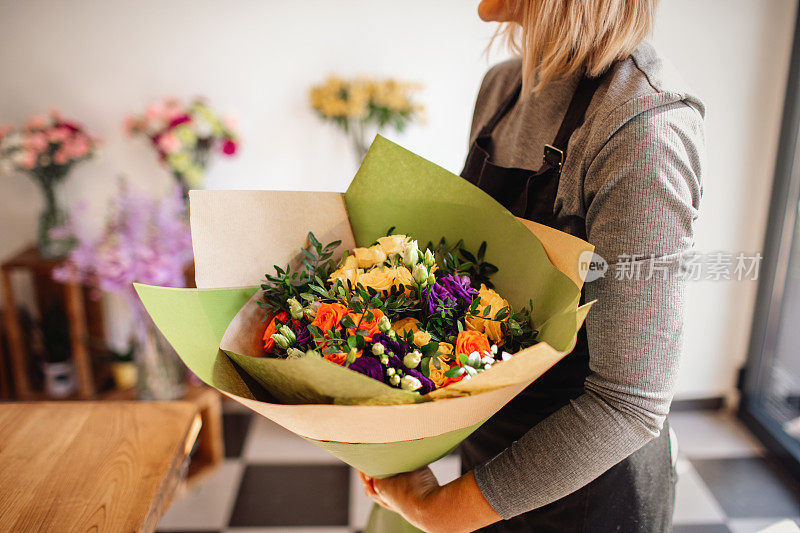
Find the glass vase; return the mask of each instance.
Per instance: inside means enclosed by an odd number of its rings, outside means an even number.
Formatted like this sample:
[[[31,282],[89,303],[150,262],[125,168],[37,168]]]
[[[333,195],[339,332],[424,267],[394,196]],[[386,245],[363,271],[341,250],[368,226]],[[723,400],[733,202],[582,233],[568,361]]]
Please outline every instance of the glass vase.
[[[69,251],[71,243],[66,239],[54,238],[51,234],[51,230],[64,225],[67,220],[67,209],[63,206],[62,193],[62,176],[55,179],[37,178],[44,197],[44,207],[39,216],[37,239],[37,247],[42,257],[50,259],[64,257]]]
[[[184,366],[175,351],[151,321],[145,328],[145,331],[138,344],[134,357],[137,367],[138,390],[140,399],[151,401],[168,401],[182,398],[185,392],[185,377]]]

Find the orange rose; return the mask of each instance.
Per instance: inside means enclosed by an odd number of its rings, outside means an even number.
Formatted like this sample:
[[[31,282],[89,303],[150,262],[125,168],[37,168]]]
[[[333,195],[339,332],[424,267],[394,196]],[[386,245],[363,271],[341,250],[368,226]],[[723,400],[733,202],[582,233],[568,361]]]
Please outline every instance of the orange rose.
[[[372,336],[379,332],[378,322],[384,315],[380,309],[370,309],[374,317],[372,321],[362,320],[362,313],[349,312],[348,315],[358,327],[358,331],[367,331],[367,334],[363,336],[366,342],[372,342]],[[356,334],[356,329],[351,329],[347,332],[352,335]]]
[[[484,352],[490,351],[491,347],[486,335],[478,331],[464,330],[459,333],[456,340],[455,353],[469,355],[474,352],[478,352],[482,357]],[[456,358],[456,364],[461,366],[461,362]]]
[[[324,354],[323,357],[326,360],[338,365],[342,366],[345,364],[348,354],[340,352],[330,354]],[[362,354],[360,350],[356,355],[356,359],[360,358]]]
[[[264,342],[264,349],[269,352],[273,348],[275,343],[271,336],[274,334],[278,333],[276,322],[277,320],[283,324],[288,324],[288,313],[282,311],[273,316],[273,317],[266,329],[262,338]]]
[[[318,309],[314,319],[312,325],[316,326],[325,331],[338,329],[342,318],[348,311],[346,307],[338,303],[322,303]]]

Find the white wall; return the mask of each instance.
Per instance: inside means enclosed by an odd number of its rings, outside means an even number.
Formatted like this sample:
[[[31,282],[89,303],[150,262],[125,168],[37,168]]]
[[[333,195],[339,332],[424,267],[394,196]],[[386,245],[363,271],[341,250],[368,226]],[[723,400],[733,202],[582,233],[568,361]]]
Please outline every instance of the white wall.
[[[220,112],[239,116],[244,144],[237,159],[220,161],[209,172],[209,188],[266,188],[344,190],[357,165],[346,141],[333,127],[321,123],[307,106],[307,87],[330,73],[388,75],[423,82],[427,119],[401,136],[388,136],[456,173],[463,163],[474,98],[488,60],[482,53],[494,28],[479,21],[475,13],[476,1],[305,0],[302,4],[272,0],[205,1],[61,2],[0,0],[0,123],[21,121],[54,105],[82,122],[106,142],[100,157],[75,169],[66,190],[71,203],[86,197],[97,218],[120,173],[159,194],[172,183],[145,141],[124,138],[121,127],[123,116],[165,96],[205,95]],[[703,216],[698,229],[698,248],[754,251],[760,248],[777,136],[794,10],[793,0],[663,0],[654,40],[708,103],[707,133],[709,162]],[[755,286],[751,283],[693,285],[685,359],[677,393],[683,397],[716,395],[728,391],[745,352]],[[6,257],[33,239],[39,199],[33,184],[23,176],[0,176],[0,257]]]
[[[684,77],[706,103],[707,166],[701,216],[697,226],[696,244],[699,251],[757,252],[762,249],[786,80],[796,6],[794,0],[668,0],[662,1],[654,41],[679,69]],[[699,397],[725,394],[732,390],[738,369],[745,360],[756,290],[756,282],[694,282],[690,286],[685,352],[678,384],[678,396]]]

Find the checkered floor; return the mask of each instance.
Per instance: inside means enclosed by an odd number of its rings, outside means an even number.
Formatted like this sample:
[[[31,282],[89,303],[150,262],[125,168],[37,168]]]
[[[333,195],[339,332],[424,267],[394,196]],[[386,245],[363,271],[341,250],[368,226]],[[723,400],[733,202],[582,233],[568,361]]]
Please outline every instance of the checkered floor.
[[[227,459],[221,468],[173,504],[161,521],[158,529],[163,532],[290,533],[347,533],[364,527],[371,504],[362,493],[359,483],[349,468],[314,446],[265,419],[228,405],[224,417]],[[678,436],[680,453],[678,467],[679,474],[674,531],[678,533],[747,533],[760,531],[785,519],[800,522],[800,485],[791,479],[767,456],[758,442],[731,415],[715,412],[676,412],[669,417]],[[434,464],[434,470],[440,481],[445,482],[457,476],[459,468],[458,457],[450,456]],[[778,527],[777,531],[789,531],[793,528]]]

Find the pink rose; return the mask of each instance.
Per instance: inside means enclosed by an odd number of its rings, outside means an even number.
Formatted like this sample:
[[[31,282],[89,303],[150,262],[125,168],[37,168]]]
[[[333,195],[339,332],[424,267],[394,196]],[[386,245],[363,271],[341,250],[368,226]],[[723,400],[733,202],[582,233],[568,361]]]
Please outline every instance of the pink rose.
[[[29,149],[26,149],[23,154],[22,161],[22,167],[26,169],[30,170],[36,167],[37,160],[39,155],[34,151]]]
[[[239,126],[238,118],[231,116],[225,116],[222,120],[223,125],[229,130],[233,132],[237,131]]]
[[[36,152],[41,152],[45,151],[48,147],[49,143],[46,135],[42,132],[36,132],[28,135],[25,140],[25,146],[29,149]]]
[[[64,127],[58,127],[53,129],[48,130],[46,134],[48,141],[54,143],[58,143],[62,142],[68,138],[71,132],[68,128]]]
[[[157,144],[160,150],[164,153],[169,154],[177,152],[181,149],[181,145],[180,141],[174,134],[170,132],[166,132],[158,137]]]
[[[35,116],[28,120],[26,125],[27,129],[31,130],[42,129],[47,125],[47,121],[46,117],[40,116]]]
[[[222,150],[224,154],[230,156],[234,155],[237,149],[237,144],[230,139],[226,139],[222,146]]]

